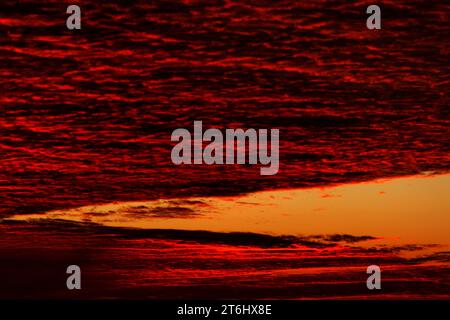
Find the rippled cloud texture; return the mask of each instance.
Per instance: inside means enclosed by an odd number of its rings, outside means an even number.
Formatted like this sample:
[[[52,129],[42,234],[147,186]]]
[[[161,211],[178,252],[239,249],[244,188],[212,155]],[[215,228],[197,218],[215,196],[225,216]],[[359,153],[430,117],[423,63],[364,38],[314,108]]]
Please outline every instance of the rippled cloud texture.
[[[45,217],[47,212],[113,203],[215,196],[243,197],[246,193],[279,189],[314,188],[424,173],[446,173],[450,170],[449,115],[449,6],[442,1],[382,1],[382,30],[366,30],[366,1],[218,1],[163,0],[149,1],[75,1],[82,8],[82,30],[66,29],[66,7],[74,1],[2,0],[0,4],[0,218],[37,213]],[[0,220],[0,284],[0,297],[39,298],[301,298],[368,297],[365,268],[375,262],[383,266],[383,298],[449,298],[449,256],[445,248],[412,258],[401,257],[399,252],[430,249],[435,244],[376,247],[359,245],[379,239],[377,234],[350,235],[338,230],[326,235],[311,229],[308,236],[183,230],[143,230],[53,219],[32,221]],[[280,129],[280,168],[275,176],[261,176],[257,168],[248,165],[174,166],[171,160],[171,133],[177,128],[189,128],[196,119],[209,128]],[[200,216],[190,203],[172,203],[163,207],[135,207],[127,214],[150,219],[196,219]],[[85,275],[84,292],[65,292],[65,266],[78,262]]]

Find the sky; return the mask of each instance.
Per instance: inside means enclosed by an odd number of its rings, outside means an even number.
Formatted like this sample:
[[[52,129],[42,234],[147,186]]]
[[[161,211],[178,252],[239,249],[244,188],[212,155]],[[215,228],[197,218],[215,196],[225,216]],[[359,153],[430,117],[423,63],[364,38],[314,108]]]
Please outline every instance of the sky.
[[[8,283],[0,296],[80,298],[122,297],[143,298],[180,297],[229,297],[296,298],[366,297],[364,266],[375,258],[386,267],[390,285],[380,295],[386,298],[434,296],[448,299],[449,179],[450,157],[448,91],[448,4],[428,1],[382,1],[382,30],[366,30],[366,1],[194,1],[168,0],[128,2],[5,0],[0,5],[0,112],[0,230],[3,282]],[[173,165],[171,133],[178,128],[193,130],[194,121],[202,121],[204,128],[280,129],[280,170],[275,176],[260,176],[259,165]],[[103,275],[111,281],[77,294],[66,292],[60,271],[71,257],[87,267],[88,283]],[[65,25],[67,5],[77,3],[82,9],[82,30],[68,30]],[[36,267],[30,278],[41,277],[45,290],[35,288],[19,275],[28,264]],[[260,288],[255,283],[260,274],[270,280],[267,288]],[[197,287],[193,294],[180,289],[182,285]],[[194,262],[187,259],[195,252],[200,253]],[[210,289],[223,286],[223,292]]]

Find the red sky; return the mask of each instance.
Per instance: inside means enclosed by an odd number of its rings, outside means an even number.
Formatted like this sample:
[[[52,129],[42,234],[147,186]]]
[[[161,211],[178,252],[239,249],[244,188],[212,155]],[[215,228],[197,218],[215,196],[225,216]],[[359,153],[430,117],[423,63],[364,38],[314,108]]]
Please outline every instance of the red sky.
[[[425,1],[382,1],[382,30],[368,31],[365,24],[367,3],[363,1],[338,2],[258,1],[138,1],[132,6],[124,0],[110,5],[91,0],[77,1],[82,9],[82,30],[68,31],[65,26],[67,1],[5,0],[0,4],[0,83],[2,90],[0,97],[0,217],[7,217],[121,202],[218,196],[245,196],[250,192],[323,187],[426,173],[447,174],[450,167],[448,88],[448,4]],[[170,157],[172,131],[177,128],[192,128],[194,120],[202,120],[205,128],[276,128],[280,130],[280,172],[274,176],[260,176],[258,166],[173,166]],[[145,254],[153,244],[168,241],[180,255],[160,264],[133,251],[129,257],[138,257],[154,278],[154,269],[180,262],[190,250],[208,252],[211,246],[220,251],[217,242],[203,244],[205,235],[195,235],[194,248],[177,247],[172,236],[163,235],[165,240],[146,239],[130,243],[114,236],[113,244],[85,245],[76,228],[73,245],[67,243],[66,227],[57,224],[44,231],[38,226],[0,224],[5,232],[1,237],[6,268],[18,270],[36,257],[43,250],[39,241],[53,235],[55,243],[46,259],[64,264],[66,250],[91,266],[93,275],[107,258],[88,250],[98,250],[113,255],[112,260],[129,275],[133,268],[117,257],[122,246],[129,245]],[[360,249],[365,262],[344,259],[349,248],[334,243],[330,252],[312,250],[323,260],[338,252],[338,258],[330,258],[342,272],[355,265],[362,267],[372,252]],[[231,266],[235,263],[223,255],[224,263],[206,270],[217,283],[227,283],[226,273],[242,275],[254,270]],[[405,274],[393,274],[393,295],[415,295],[414,285],[397,283]],[[291,273],[278,294],[284,297],[298,296],[289,289],[291,284],[303,285],[308,278],[294,278]],[[136,289],[130,296],[155,297],[169,295],[163,287]],[[393,268],[397,261],[406,262],[389,250],[378,254]],[[342,212],[352,225],[366,227],[356,213]],[[128,279],[127,285],[117,284],[111,296],[122,296],[133,280]],[[384,208],[380,216],[404,217],[392,207]],[[95,241],[102,228],[92,228],[86,241]],[[239,246],[234,248],[247,264],[250,254]],[[268,263],[267,252],[256,246],[256,256]],[[328,296],[341,295],[346,285],[329,290]],[[292,252],[281,252],[275,261],[287,261]],[[310,297],[317,297],[321,285],[311,286]],[[28,287],[17,292],[35,297],[36,292]],[[389,230],[390,222],[382,222],[378,234]],[[295,255],[306,261],[303,246]],[[321,234],[321,228],[310,228],[309,234]],[[434,256],[432,260],[448,262],[448,257]],[[52,287],[47,294],[59,296],[60,292]],[[202,276],[196,264],[189,271]],[[429,283],[439,275],[432,269]],[[342,234],[345,228],[336,228],[332,233]],[[409,200],[404,196],[401,207],[405,208]],[[439,290],[425,285],[425,292]],[[345,202],[347,208],[355,208],[352,202]],[[358,289],[351,294],[364,295]],[[250,289],[249,296],[258,295]],[[300,200],[295,207],[303,208]]]

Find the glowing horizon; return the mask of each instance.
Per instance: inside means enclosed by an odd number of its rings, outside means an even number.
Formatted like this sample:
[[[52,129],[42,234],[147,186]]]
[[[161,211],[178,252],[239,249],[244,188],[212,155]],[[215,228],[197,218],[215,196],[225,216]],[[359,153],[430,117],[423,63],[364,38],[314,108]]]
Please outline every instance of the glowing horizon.
[[[64,210],[51,211],[43,215],[15,215],[10,219],[23,220],[48,218],[84,222],[92,222],[107,226],[160,229],[205,230],[220,232],[250,232],[272,234],[306,235],[319,234],[334,234],[369,235],[383,239],[388,242],[407,242],[450,245],[450,200],[447,196],[445,186],[450,183],[450,174],[435,176],[426,176],[422,175],[321,188],[272,191],[264,191],[237,197],[201,197],[115,203]]]

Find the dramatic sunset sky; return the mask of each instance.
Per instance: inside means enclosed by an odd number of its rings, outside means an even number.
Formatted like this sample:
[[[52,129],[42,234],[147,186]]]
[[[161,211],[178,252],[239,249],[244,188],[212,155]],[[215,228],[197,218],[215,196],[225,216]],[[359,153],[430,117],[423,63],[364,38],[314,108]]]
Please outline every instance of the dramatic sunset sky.
[[[0,298],[132,298],[275,298],[298,299],[335,298],[450,298],[450,203],[449,12],[449,4],[422,0],[376,2],[382,9],[382,30],[366,29],[368,1],[164,0],[113,1],[1,0],[0,13]],[[186,128],[192,131],[194,120],[202,121],[204,128],[280,129],[280,170],[275,176],[260,176],[260,165],[174,165],[171,160],[173,129]],[[66,266],[77,263],[83,271],[83,290],[66,290]],[[382,291],[366,290],[366,268],[373,263],[382,268]],[[82,11],[82,30],[66,29],[67,5],[78,4]]]

